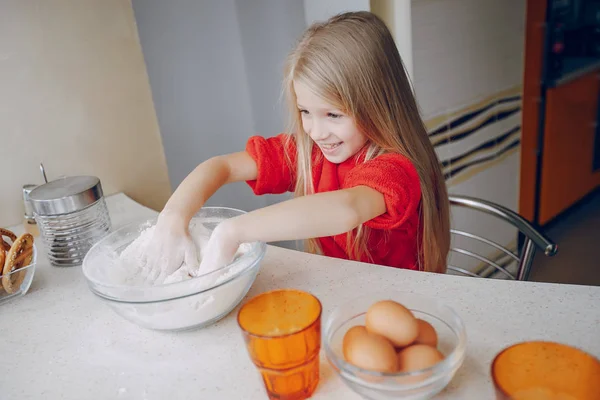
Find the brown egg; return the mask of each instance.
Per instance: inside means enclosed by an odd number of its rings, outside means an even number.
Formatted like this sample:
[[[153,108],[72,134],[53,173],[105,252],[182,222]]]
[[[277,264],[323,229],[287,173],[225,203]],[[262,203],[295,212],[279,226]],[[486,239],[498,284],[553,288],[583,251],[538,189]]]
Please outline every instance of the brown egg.
[[[354,336],[351,344],[348,348],[348,352],[346,360],[350,363],[358,367],[368,370],[382,372],[395,372],[397,369],[397,356],[393,345],[385,338],[377,334],[367,333]]]
[[[416,338],[418,334],[418,326],[417,321],[409,309],[396,302],[387,300],[385,301],[380,301],[372,305],[368,310],[366,314],[366,327],[369,333],[375,333],[383,336],[392,342],[395,347],[403,347],[412,343]]]
[[[425,321],[417,318],[418,330],[418,335],[416,339],[413,344],[423,344],[436,348],[438,340],[436,332],[432,325]]]
[[[345,358],[348,359],[349,350],[353,343],[356,337],[360,335],[364,335],[368,334],[365,326],[355,326],[349,329],[345,334],[343,340],[343,353]]]
[[[444,356],[435,348],[427,345],[417,344],[405,348],[399,352],[397,356],[398,360],[398,366],[399,372],[406,372],[419,370],[431,367],[444,359]]]

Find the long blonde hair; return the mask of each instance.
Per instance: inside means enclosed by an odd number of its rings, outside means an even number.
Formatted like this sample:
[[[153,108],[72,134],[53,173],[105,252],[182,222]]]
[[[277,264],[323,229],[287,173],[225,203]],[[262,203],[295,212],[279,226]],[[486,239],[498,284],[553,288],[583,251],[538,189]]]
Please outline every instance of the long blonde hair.
[[[309,27],[287,59],[284,78],[284,89],[290,109],[290,132],[296,132],[290,139],[295,141],[297,151],[295,196],[301,196],[314,193],[312,174],[313,153],[313,142],[303,130],[292,81],[300,81],[327,102],[352,117],[359,130],[370,140],[365,162],[385,153],[398,153],[410,160],[418,172],[422,194],[420,207],[419,270],[445,273],[450,240],[448,193],[439,163],[420,116],[405,69],[390,32],[379,18],[368,12],[352,12],[338,15],[322,23],[316,23]],[[350,258],[359,259],[362,254],[369,254],[367,247],[368,228],[363,225],[348,234]],[[310,239],[307,244],[310,251],[320,252],[317,239]]]

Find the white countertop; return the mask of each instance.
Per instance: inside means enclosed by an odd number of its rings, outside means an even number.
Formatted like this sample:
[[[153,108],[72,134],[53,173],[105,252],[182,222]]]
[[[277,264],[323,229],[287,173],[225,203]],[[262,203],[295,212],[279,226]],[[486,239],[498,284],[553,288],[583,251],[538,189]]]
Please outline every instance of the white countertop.
[[[140,328],[122,319],[88,290],[80,267],[58,268],[50,266],[40,245],[40,257],[33,283],[27,295],[0,306],[0,399],[158,399],[267,399],[262,381],[247,355],[235,317],[237,309],[215,325],[199,330],[176,333],[163,333]],[[308,290],[320,299],[324,308],[324,321],[331,309],[358,293],[390,288],[438,297],[456,310],[466,324],[468,343],[466,360],[452,382],[438,398],[449,399],[489,399],[494,397],[489,374],[490,362],[501,349],[515,342],[534,339],[552,340],[577,346],[600,358],[600,287],[505,281],[432,274],[400,270],[320,257],[270,246],[249,296],[274,288],[291,287]],[[114,228],[156,214],[121,194],[107,198]],[[321,351],[321,380],[313,399],[359,399],[335,374]]]

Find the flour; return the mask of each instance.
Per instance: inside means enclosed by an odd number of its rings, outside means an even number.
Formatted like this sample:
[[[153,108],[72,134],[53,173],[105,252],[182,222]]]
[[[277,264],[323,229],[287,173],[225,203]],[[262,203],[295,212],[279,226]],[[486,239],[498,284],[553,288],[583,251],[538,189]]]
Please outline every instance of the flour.
[[[184,262],[177,270],[163,279],[153,281],[149,279],[150,271],[146,259],[148,252],[148,247],[151,243],[155,231],[156,225],[145,228],[141,233],[139,237],[123,250],[119,257],[120,267],[125,271],[124,275],[121,279],[123,283],[134,286],[141,286],[149,284],[157,285],[174,283],[189,279],[193,276],[199,275],[200,271],[197,271],[199,260],[193,265],[189,265]],[[190,235],[196,247],[197,253],[201,255],[206,248],[211,232],[200,223],[190,224]],[[159,265],[167,266],[166,260]]]
[[[207,247],[211,232],[201,223],[194,221],[189,226],[190,235],[200,258],[195,263],[187,265],[185,260],[177,270],[162,279],[153,280],[149,278],[151,272],[147,263],[148,247],[151,243],[156,227],[155,225],[150,226],[141,231],[140,236],[124,249],[119,256],[118,262],[118,266],[122,271],[118,279],[119,283],[135,286],[158,285],[174,283],[200,276],[208,271],[198,270],[202,256]],[[249,244],[242,244],[234,257],[234,260],[243,256],[243,254],[249,250]],[[168,260],[160,260],[159,266],[166,267]]]
[[[255,244],[244,243],[239,248],[231,265],[203,275],[194,276],[203,272],[197,270],[198,265],[189,266],[184,263],[180,268],[160,282],[148,282],[148,271],[145,260],[149,244],[156,227],[147,225],[140,229],[139,236],[128,245],[118,256],[111,259],[111,265],[106,266],[107,277],[112,283],[129,287],[130,291],[125,288],[125,296],[149,288],[147,303],[109,303],[117,313],[137,324],[151,329],[168,330],[178,330],[207,325],[225,316],[239,303],[252,284],[258,271],[258,262]],[[189,228],[191,236],[200,258],[207,245],[212,229],[206,227],[201,219],[193,220]],[[153,297],[158,292],[164,300],[157,301]]]
[[[211,324],[226,316],[230,311],[236,307],[246,294],[255,279],[258,269],[258,265],[249,269],[239,276],[221,285],[215,285],[213,289],[187,297],[179,298],[152,303],[109,303],[115,311],[128,320],[146,328],[160,330],[182,330],[206,326]]]

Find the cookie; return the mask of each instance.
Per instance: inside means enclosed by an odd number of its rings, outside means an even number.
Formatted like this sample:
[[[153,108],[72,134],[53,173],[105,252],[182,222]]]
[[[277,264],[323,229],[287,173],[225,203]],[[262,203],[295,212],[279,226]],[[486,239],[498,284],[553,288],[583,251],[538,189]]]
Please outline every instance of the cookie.
[[[16,271],[21,268],[27,266],[31,263],[33,256],[33,245],[34,239],[32,235],[28,233],[24,233],[14,241],[6,257],[3,270],[2,284],[7,293],[11,294],[17,291],[24,279],[27,271]]]
[[[4,237],[8,237],[11,241],[13,244],[17,237],[11,230],[0,228],[0,247],[4,249],[3,250],[7,252],[10,250],[11,246],[8,242],[4,240]],[[4,264],[0,264],[1,267]]]

